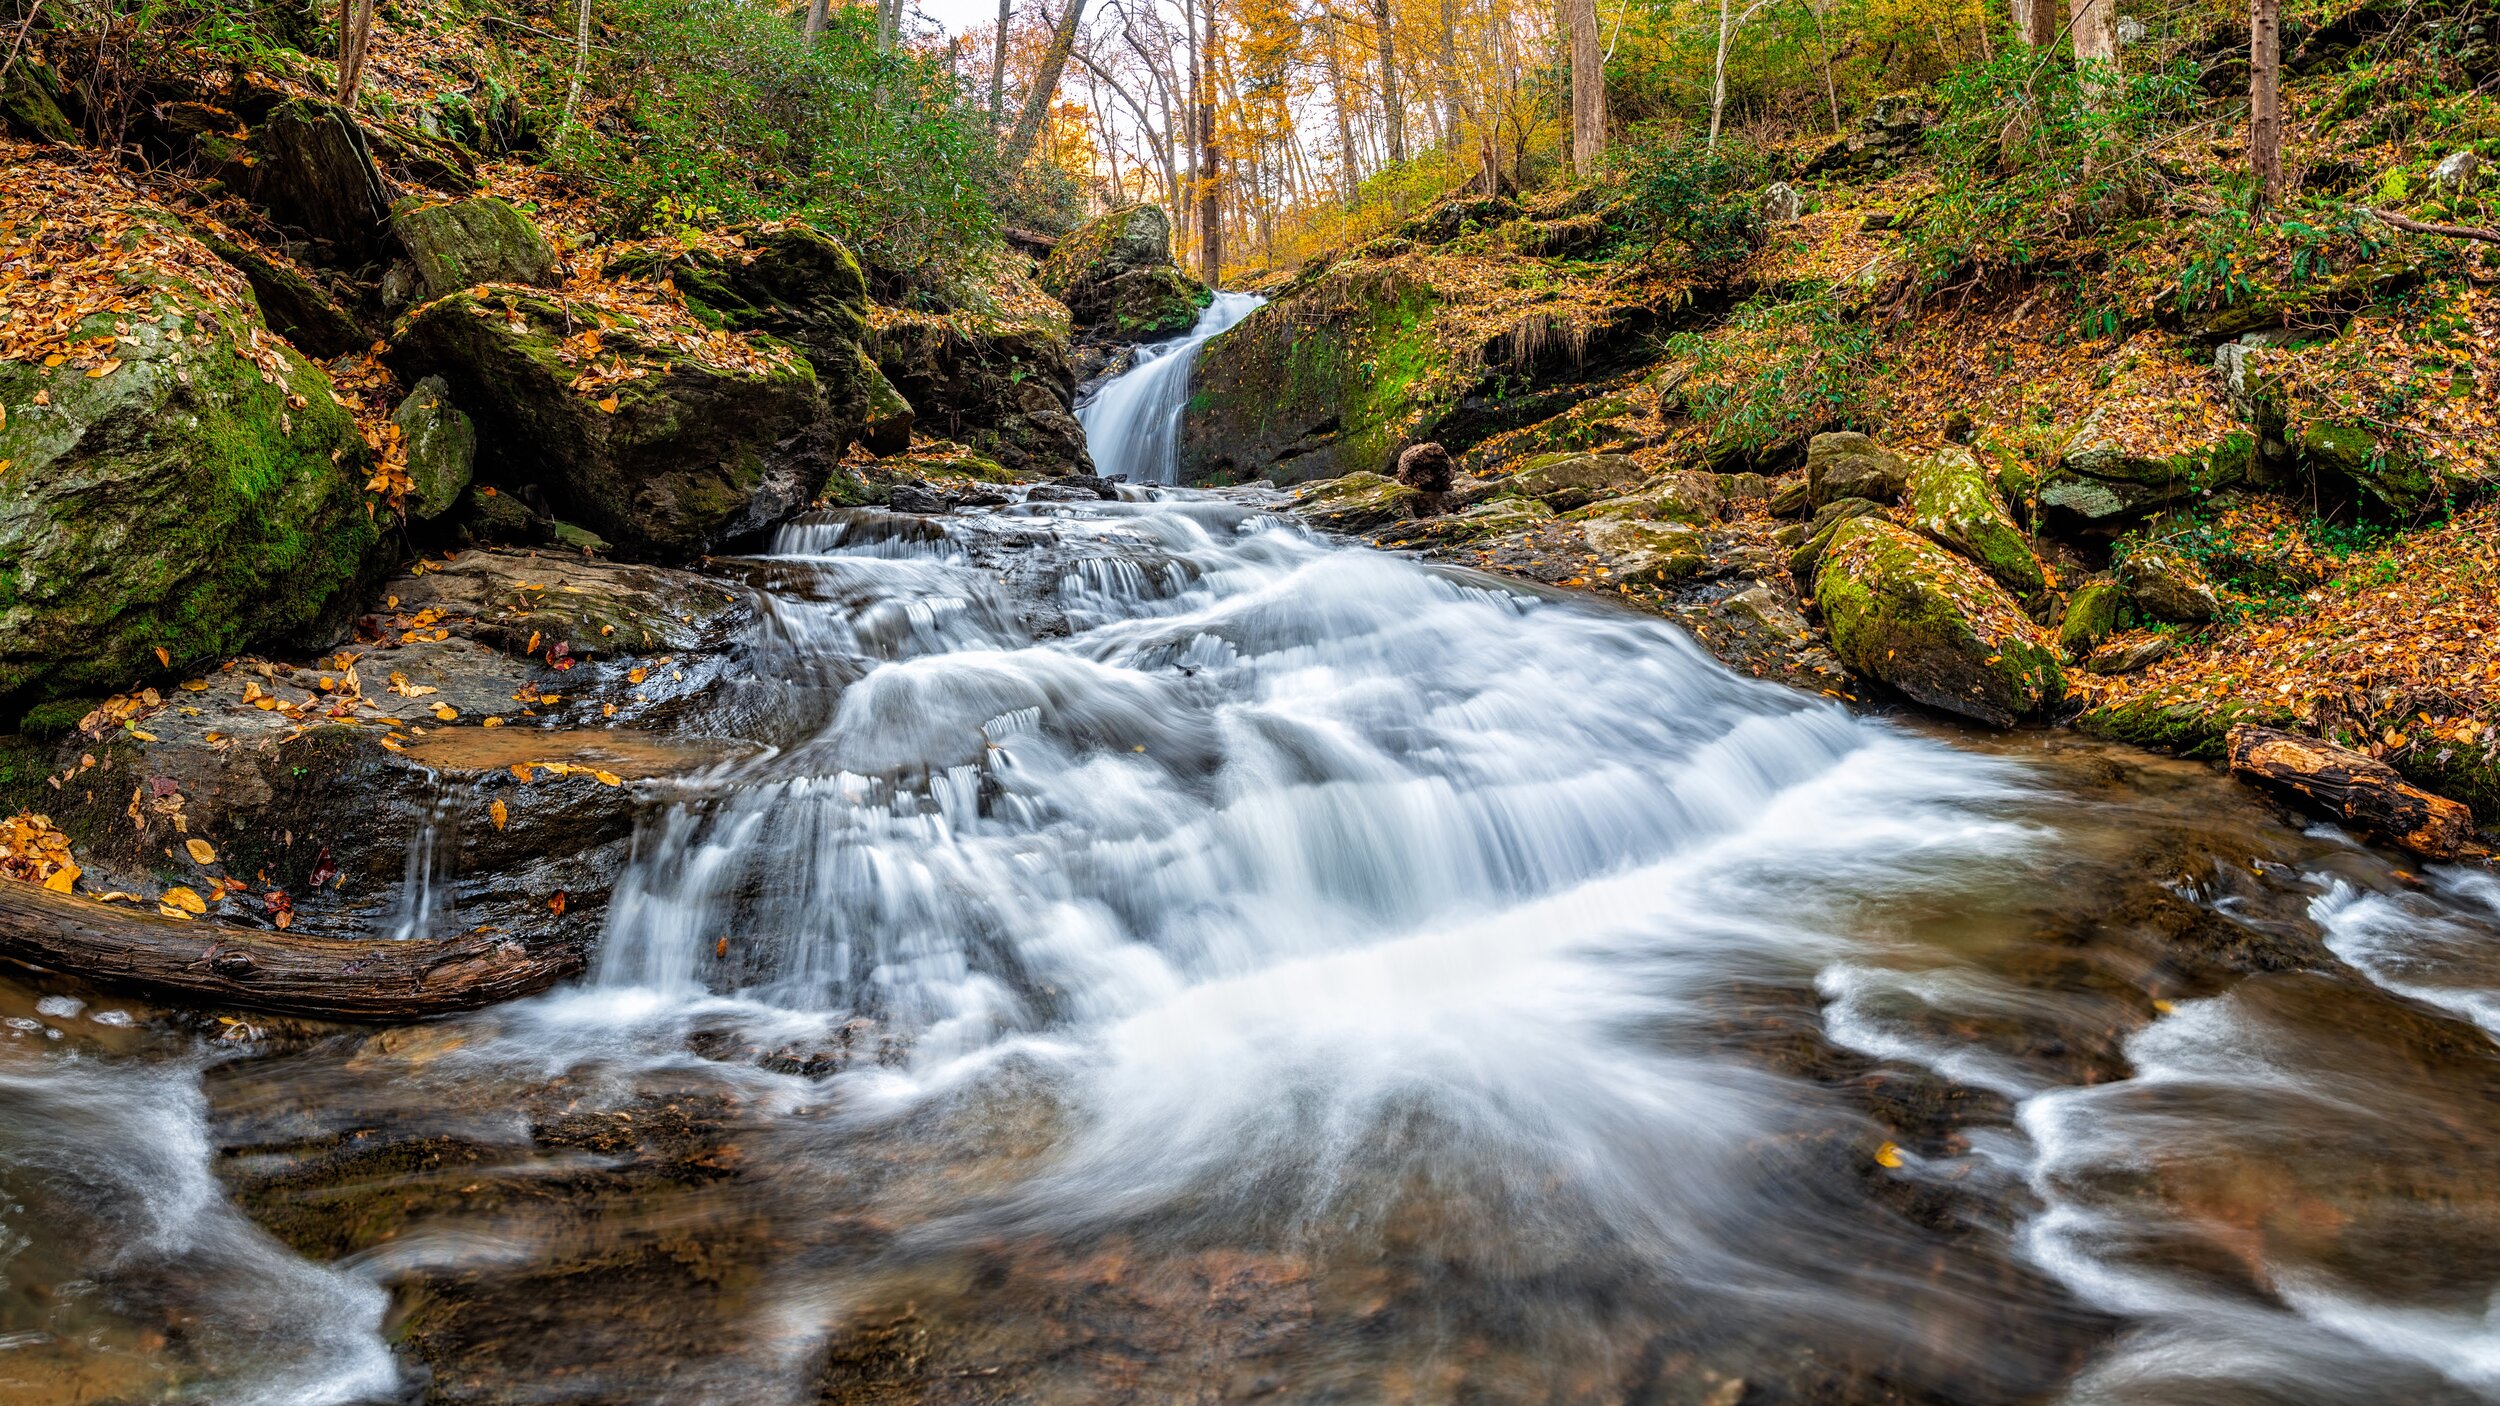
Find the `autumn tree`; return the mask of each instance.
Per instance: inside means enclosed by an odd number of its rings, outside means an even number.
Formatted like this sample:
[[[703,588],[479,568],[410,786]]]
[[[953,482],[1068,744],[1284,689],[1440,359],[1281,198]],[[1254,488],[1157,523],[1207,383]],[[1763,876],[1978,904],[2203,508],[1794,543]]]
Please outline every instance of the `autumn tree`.
[[[1055,28],[1037,76],[1002,153],[1002,164],[1011,171],[1020,168],[1029,160],[1040,135],[1076,39],[1086,0],[1066,0],[1066,7]]]
[[[1562,0],[1563,17],[1568,31],[1573,165],[1582,178],[1592,175],[1605,147],[1606,111],[1603,78],[1603,66],[1596,0]]]

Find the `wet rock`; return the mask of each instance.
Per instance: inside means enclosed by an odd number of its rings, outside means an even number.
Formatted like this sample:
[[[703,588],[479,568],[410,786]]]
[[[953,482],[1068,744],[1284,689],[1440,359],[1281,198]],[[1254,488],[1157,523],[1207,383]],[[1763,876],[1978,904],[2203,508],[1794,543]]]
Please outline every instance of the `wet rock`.
[[[1909,465],[1861,433],[1843,431],[1818,434],[1808,442],[1806,465],[1807,502],[1817,509],[1842,498],[1861,498],[1887,504],[1899,501],[1909,483]]]
[[[1644,474],[1639,465],[1628,457],[1618,455],[1562,454],[1533,457],[1508,482],[1514,492],[1540,500],[1559,510],[1575,509],[1615,495],[1617,490],[1638,482]]]
[[[1293,511],[1307,523],[1327,531],[1358,532],[1411,516],[1410,507],[1421,496],[1417,490],[1374,473],[1356,473],[1306,486],[1294,495]]]
[[[2085,666],[2089,672],[2101,675],[2119,675],[2137,671],[2167,657],[2175,651],[2177,641],[2172,635],[2150,634],[2131,639],[2113,640],[2099,645],[2089,651]]]
[[[2186,624],[2201,624],[2214,619],[2221,607],[2215,591],[2195,562],[2176,552],[2157,548],[2135,550],[2118,565],[2118,577],[2135,607],[2154,619]]]
[[[387,359],[404,378],[441,377],[480,430],[479,476],[493,484],[542,492],[555,516],[584,525],[632,555],[650,559],[688,558],[701,554],[747,520],[753,500],[766,485],[766,452],[823,413],[817,383],[806,361],[786,355],[763,370],[724,370],[620,325],[602,334],[610,351],[652,368],[652,374],[609,387],[618,407],[611,414],[570,386],[576,371],[558,353],[574,322],[559,298],[501,287],[487,300],[464,292],[427,304],[397,327]],[[818,464],[803,489],[811,496],[829,465]],[[768,341],[756,345],[768,358],[778,347]]]
[[[2078,587],[2068,602],[2059,635],[2060,648],[2070,657],[2083,657],[2119,629],[2127,602],[2127,590],[2116,581],[2101,577]]]
[[[410,519],[428,522],[449,510],[471,483],[477,441],[472,421],[449,401],[449,385],[439,377],[428,377],[418,384],[396,410],[392,419],[402,433],[412,487],[404,505]]]
[[[2041,566],[2029,543],[1990,488],[1975,455],[1958,445],[1949,445],[1912,467],[1908,489],[1913,528],[1924,536],[1971,559],[2024,602],[2042,599],[2047,589]]]
[[[1511,496],[1502,496],[1469,505],[1458,512],[1393,523],[1372,533],[1373,540],[1387,547],[1447,547],[1506,535],[1552,522],[1556,516],[1551,508],[1537,500]]]
[[[364,130],[351,113],[333,103],[303,97],[280,105],[251,129],[249,166],[243,167],[250,195],[282,225],[301,231],[325,251],[329,263],[349,268],[377,261],[388,251],[389,200]]]
[[[1430,287],[1388,270],[1359,275],[1332,273],[1284,293],[1206,345],[1191,371],[1191,399],[1183,415],[1179,449],[1181,478],[1187,483],[1240,482],[1261,478],[1286,486],[1358,472],[1387,473],[1402,445],[1430,438],[1447,404],[1418,393],[1418,386],[1449,365],[1449,353],[1429,336],[1429,315],[1439,300]]]
[[[1581,530],[1590,550],[1598,556],[1612,581],[1635,585],[1659,585],[1695,575],[1708,565],[1707,540],[1695,528],[1682,524],[1615,518],[1588,522]]]
[[[2011,598],[1977,566],[1886,520],[1858,517],[1837,531],[1817,570],[1815,598],[1830,632],[1833,650],[1854,672],[1875,678],[1918,702],[1999,728],[2040,714],[2063,694],[2064,679],[2054,652],[2034,641],[2031,624]]]
[[[112,337],[117,366],[103,377],[26,362],[0,362],[0,458],[12,466],[0,478],[0,703],[107,693],[165,668],[206,663],[343,616],[379,540],[363,490],[370,454],[321,370],[263,331],[252,314],[161,277],[133,294],[145,307],[93,316],[75,331],[79,338]]]
[[[1179,269],[1172,256],[1170,221],[1160,206],[1140,205],[1102,215],[1063,237],[1037,276],[1043,289],[1066,304],[1077,331],[1124,340],[1156,340],[1187,332],[1209,300],[1209,289]]]
[[[545,287],[555,284],[556,256],[534,224],[507,202],[491,195],[432,203],[404,202],[392,216],[392,227],[419,273],[425,298],[438,298],[479,284],[516,284]]]
[[[889,491],[886,506],[892,511],[917,514],[940,514],[948,510],[948,504],[924,483],[906,481],[894,484]]]

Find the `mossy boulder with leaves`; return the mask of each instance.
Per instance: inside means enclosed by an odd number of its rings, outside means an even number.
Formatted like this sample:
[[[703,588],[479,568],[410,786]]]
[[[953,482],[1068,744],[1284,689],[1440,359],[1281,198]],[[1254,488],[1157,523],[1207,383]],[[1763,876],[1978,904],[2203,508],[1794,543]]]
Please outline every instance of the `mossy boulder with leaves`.
[[[1031,277],[1002,258],[992,261],[949,312],[878,307],[870,342],[875,367],[916,411],[918,432],[956,440],[1018,473],[1090,473],[1093,467],[1082,430],[1072,415],[1076,380],[1072,362],[1072,330],[1064,307],[1041,290]]]
[[[392,227],[417,268],[427,298],[438,298],[477,284],[500,283],[552,286],[555,281],[556,254],[532,222],[511,204],[493,196],[477,196],[429,203],[404,202],[393,212]]]
[[[1038,273],[1042,288],[1067,306],[1078,331],[1109,340],[1149,340],[1176,336],[1187,331],[1210,300],[1211,290],[1179,269],[1172,255],[1170,221],[1160,206],[1140,205],[1110,212],[1077,228],[1059,242]]]
[[[1419,490],[1377,473],[1360,472],[1309,484],[1295,494],[1293,512],[1313,526],[1332,531],[1360,532],[1412,516],[1413,505],[1426,496]]]
[[[2434,515],[2448,503],[2489,487],[2488,482],[2443,469],[2410,452],[2405,445],[2357,425],[2314,418],[2301,426],[2295,447],[2298,461],[2313,477],[2344,486],[2372,515],[2409,522]]]
[[[1818,508],[1842,499],[1860,498],[1888,504],[1898,500],[1908,486],[1910,471],[1907,461],[1885,449],[1864,434],[1845,430],[1817,434],[1807,443],[1806,466],[1809,503]]]
[[[1609,518],[1591,521],[1582,528],[1583,539],[1605,568],[1605,581],[1633,585],[1661,585],[1697,574],[1708,565],[1708,543],[1702,533],[1690,524],[1626,518]]]
[[[1853,671],[1871,677],[1922,704],[2000,728],[2040,715],[2064,693],[2064,677],[2055,653],[2034,639],[2033,627],[2014,601],[1975,564],[1887,520],[1864,517],[1850,520],[1836,533],[1816,572],[1815,599],[1826,620],[1835,654]]]
[[[439,375],[479,429],[479,479],[507,489],[536,488],[559,518],[587,527],[631,558],[666,560],[696,557],[736,532],[763,526],[773,505],[793,506],[814,497],[828,463],[796,470],[814,481],[780,485],[775,445],[818,420],[824,411],[816,376],[806,360],[771,338],[729,338],[711,355],[685,350],[686,336],[664,337],[611,315],[594,352],[580,349],[587,310],[535,289],[500,287],[443,298],[412,312],[395,330],[386,360],[409,381]],[[577,386],[597,366],[631,367],[639,375]]]
[[[2128,602],[2126,589],[2114,580],[2103,578],[2087,582],[2075,590],[2068,601],[2058,636],[2060,648],[2070,657],[2081,659],[2118,631],[2126,618]]]
[[[1453,353],[1433,337],[1432,318],[1440,299],[1430,286],[1394,271],[1368,268],[1354,273],[1328,273],[1291,289],[1208,343],[1191,372],[1191,398],[1183,415],[1179,455],[1183,482],[1239,482],[1261,478],[1289,485],[1356,472],[1387,473],[1405,445],[1427,439],[1454,402]]]
[[[2052,523],[2073,530],[2115,533],[2159,512],[2172,509],[2248,480],[2254,463],[2257,437],[2247,428],[2207,413],[2207,407],[2176,398],[2130,399],[2120,387],[2085,416],[2068,435],[2054,465],[2040,477],[2034,491],[2039,507]]]
[[[1964,447],[1949,445],[1911,466],[1907,496],[1914,530],[1977,563],[2023,602],[2038,601],[2048,589],[2038,557],[1993,491],[1976,457]]]
[[[107,693],[170,668],[201,666],[344,616],[374,559],[379,534],[365,489],[370,453],[322,370],[274,338],[232,299],[215,299],[167,278],[132,290],[135,309],[89,317],[73,339],[112,338],[108,360],[92,354],[59,364],[0,360],[0,700],[12,707],[51,698]]]

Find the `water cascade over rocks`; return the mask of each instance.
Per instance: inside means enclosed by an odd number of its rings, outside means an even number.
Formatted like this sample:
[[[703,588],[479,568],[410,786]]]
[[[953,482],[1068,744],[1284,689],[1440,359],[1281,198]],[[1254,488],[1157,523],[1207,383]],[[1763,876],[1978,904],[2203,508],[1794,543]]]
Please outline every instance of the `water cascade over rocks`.
[[[1105,477],[1125,477],[1136,483],[1169,484],[1177,482],[1177,453],[1180,416],[1185,403],[1190,368],[1203,344],[1234,325],[1258,307],[1263,299],[1239,292],[1217,292],[1188,333],[1171,341],[1142,346],[1135,351],[1133,368],[1102,386],[1077,412],[1098,472]]]
[[[344,1283],[321,1313],[195,1291],[176,1400],[382,1401],[379,1290],[400,1295],[401,1390],[444,1401],[907,1402],[2322,1402],[2500,1400],[2500,1101],[2498,889],[2462,872],[2415,878],[2331,831],[2300,832],[2200,768],[2065,738],[1958,739],[1732,675],[1663,622],[1324,541],[1241,496],[1131,486],[1125,499],[921,517],[862,510],[804,516],[741,569],[769,600],[725,699],[676,723],[762,748],[677,786],[643,818],[590,977],[572,990],[453,1023],[230,1061],[159,1049],[145,1094],[0,1127],[0,1346],[145,1362],[165,1279],[206,1282],[263,1256],[283,1296]],[[1194,331],[1102,390],[1085,414],[1104,473],[1162,483],[1191,353],[1248,305],[1223,294]],[[33,1014],[0,1052],[5,1107],[83,1099],[128,1052],[62,1053]],[[147,1219],[124,1203],[197,1190],[211,1156],[239,1202],[327,1268],[287,1259],[222,1206]],[[71,1252],[51,1225],[88,1226],[131,1247]]]

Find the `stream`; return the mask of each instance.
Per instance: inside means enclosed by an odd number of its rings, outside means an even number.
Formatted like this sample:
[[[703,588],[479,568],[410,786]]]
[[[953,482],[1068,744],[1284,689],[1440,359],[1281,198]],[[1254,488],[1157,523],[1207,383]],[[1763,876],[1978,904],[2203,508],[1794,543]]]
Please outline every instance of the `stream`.
[[[1654,617],[1320,539],[1241,494],[1163,488],[1194,347],[1249,306],[1223,298],[1192,337],[1145,355],[1084,412],[1101,472],[1133,480],[1118,502],[1029,502],[932,518],[855,509],[801,517],[740,571],[768,600],[730,687],[677,726],[754,745],[647,806],[590,974],[554,994],[431,1026],[296,1035],[192,1020],[36,973],[0,974],[0,1402],[1341,1403],[2457,1403],[2500,1400],[2500,890],[2485,871],[2420,868],[2284,814],[2206,768],[2050,731],[1988,736],[1909,716],[1874,716],[1731,673]]]

